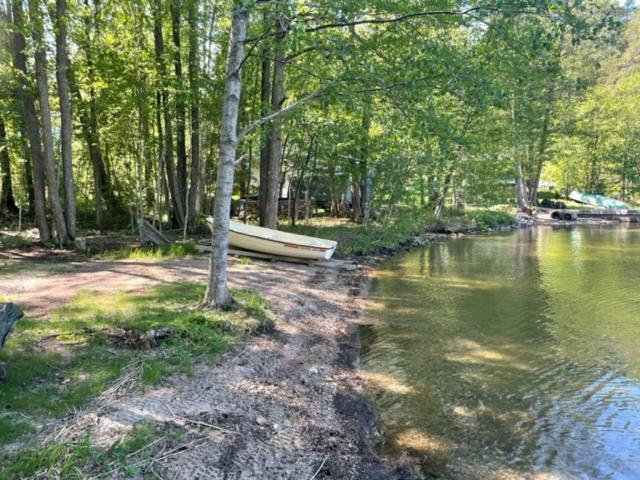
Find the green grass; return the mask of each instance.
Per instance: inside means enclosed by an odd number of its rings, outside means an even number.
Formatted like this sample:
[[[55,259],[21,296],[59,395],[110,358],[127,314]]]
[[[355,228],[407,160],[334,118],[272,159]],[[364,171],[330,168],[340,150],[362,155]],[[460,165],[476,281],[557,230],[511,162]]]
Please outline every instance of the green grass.
[[[120,260],[124,259],[143,260],[172,259],[177,259],[199,254],[195,243],[190,242],[184,243],[177,243],[159,247],[145,246],[137,248],[125,247],[119,250],[99,254],[96,258],[108,260]]]
[[[314,220],[309,224],[302,224],[292,228],[288,225],[281,225],[281,229],[300,234],[336,240],[339,244],[336,253],[337,258],[353,255],[362,255],[386,248],[393,249],[413,235],[425,230],[422,217],[406,214],[381,222],[371,222],[366,226],[347,221],[349,220],[324,218]]]
[[[456,226],[463,230],[485,230],[492,228],[508,226],[512,224],[514,217],[511,209],[496,208],[494,209],[468,207],[463,213],[448,212],[443,219],[444,224],[449,227]]]
[[[32,245],[32,241],[24,237],[19,234],[9,234],[0,232],[0,249],[11,248],[18,248],[27,247]]]
[[[141,476],[144,468],[152,463],[155,454],[161,446],[167,451],[183,442],[184,432],[164,426],[160,426],[151,422],[144,422],[134,427],[131,431],[108,448],[103,450],[91,448],[91,436],[88,432],[74,443],[52,442],[24,450],[7,465],[0,467],[0,480],[9,480],[30,477],[38,473],[51,473],[55,471],[56,475],[50,477],[74,480],[82,480],[94,475],[98,478],[111,478],[115,475],[127,477]]]
[[[431,214],[417,210],[410,210],[380,222],[372,222],[366,226],[353,223],[343,219],[318,218],[307,224],[302,224],[292,228],[287,224],[281,224],[280,228],[294,233],[336,240],[339,244],[336,253],[336,257],[344,257],[352,255],[363,255],[385,249],[393,250],[412,236],[423,233],[428,226],[432,230],[455,231],[485,230],[501,226],[511,225],[513,221],[513,214],[510,208],[497,208],[491,209],[470,207],[463,212],[448,211],[441,219],[435,220]]]
[[[178,371],[189,373],[197,361],[214,362],[218,354],[243,337],[248,332],[268,330],[273,324],[266,301],[256,292],[232,291],[236,302],[223,312],[202,311],[193,307],[203,298],[204,285],[192,282],[179,282],[152,287],[138,295],[121,293],[105,296],[96,296],[88,292],[80,292],[66,305],[54,312],[45,320],[22,319],[0,355],[0,361],[7,363],[7,377],[0,385],[0,445],[26,438],[24,434],[35,433],[43,421],[63,415],[70,409],[83,406],[110,386],[132,362],[141,366],[139,380],[142,385],[156,383],[165,376]],[[114,341],[113,334],[127,330],[141,333],[157,327],[170,327],[173,333],[156,348],[146,351]]]

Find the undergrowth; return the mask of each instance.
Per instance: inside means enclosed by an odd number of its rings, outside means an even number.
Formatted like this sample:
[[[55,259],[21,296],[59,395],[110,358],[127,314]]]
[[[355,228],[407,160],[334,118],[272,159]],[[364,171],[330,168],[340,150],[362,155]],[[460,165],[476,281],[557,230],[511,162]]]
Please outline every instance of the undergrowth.
[[[435,231],[480,231],[502,226],[507,226],[513,224],[513,215],[510,209],[497,208],[493,209],[477,208],[472,207],[460,212],[452,210],[446,211],[441,219],[436,219],[432,214],[423,210],[413,209],[401,212],[394,216],[378,221],[372,221],[367,225],[357,224],[344,219],[336,219],[324,218],[313,219],[310,223],[298,225],[293,228],[282,223],[281,228],[290,232],[334,240],[338,242],[336,257],[344,257],[352,255],[363,255],[385,249],[393,250],[412,236],[423,234],[426,230]]]

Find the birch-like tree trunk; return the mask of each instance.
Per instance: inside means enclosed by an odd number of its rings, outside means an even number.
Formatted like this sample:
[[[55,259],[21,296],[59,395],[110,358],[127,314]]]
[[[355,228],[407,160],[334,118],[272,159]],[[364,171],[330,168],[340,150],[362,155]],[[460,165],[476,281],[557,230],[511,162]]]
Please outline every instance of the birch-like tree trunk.
[[[41,241],[46,241],[50,239],[51,234],[47,223],[46,210],[44,160],[42,148],[40,128],[37,115],[32,87],[29,81],[31,77],[27,69],[27,62],[25,53],[26,43],[23,33],[25,26],[21,0],[12,0],[12,14],[14,27],[13,38],[13,65],[17,73],[18,80],[16,91],[16,95],[22,107],[23,122],[28,138],[31,157],[31,175],[33,186],[33,194],[35,218]]]
[[[241,71],[248,19],[248,12],[243,6],[235,5],[233,12],[228,54],[226,67],[219,153],[213,223],[212,247],[207,288],[203,305],[219,309],[228,299],[227,272],[228,237],[231,200],[234,180],[235,162],[237,143],[237,127],[241,90]]]
[[[43,137],[44,165],[54,223],[58,244],[69,244],[69,239],[64,216],[57,188],[57,176],[55,167],[53,133],[52,129],[48,87],[46,49],[43,39],[43,26],[39,0],[28,0],[29,12],[32,24],[32,36],[35,46],[35,65],[36,83],[40,108]]]
[[[56,70],[57,86],[60,106],[61,130],[61,156],[63,168],[63,177],[65,208],[64,214],[67,231],[71,238],[75,238],[76,211],[75,194],[72,161],[72,118],[70,94],[67,73],[69,66],[69,61],[67,47],[67,7],[66,0],[56,0]]]

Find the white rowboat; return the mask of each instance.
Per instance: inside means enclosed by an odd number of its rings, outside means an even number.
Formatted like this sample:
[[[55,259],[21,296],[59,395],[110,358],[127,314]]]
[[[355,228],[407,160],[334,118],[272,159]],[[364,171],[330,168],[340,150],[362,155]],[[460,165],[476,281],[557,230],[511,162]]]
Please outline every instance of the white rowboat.
[[[331,258],[337,246],[337,242],[330,240],[284,232],[234,221],[230,221],[229,232],[229,244],[235,248],[264,253],[276,256],[291,257],[312,260],[327,260]],[[208,219],[210,226],[212,220]]]

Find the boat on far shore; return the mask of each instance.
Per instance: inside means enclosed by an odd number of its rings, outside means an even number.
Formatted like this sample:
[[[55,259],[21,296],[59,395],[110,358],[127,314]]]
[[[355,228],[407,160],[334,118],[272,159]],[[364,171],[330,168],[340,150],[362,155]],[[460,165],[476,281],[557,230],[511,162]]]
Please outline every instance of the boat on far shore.
[[[575,190],[570,193],[568,197],[576,202],[590,205],[602,208],[613,209],[629,209],[629,206],[624,202],[605,196],[594,194],[589,194]]]
[[[288,257],[310,260],[327,260],[331,258],[337,247],[336,241],[285,232],[243,223],[231,220],[229,227],[229,245],[235,248],[277,256]],[[211,228],[212,220],[210,216],[207,220]]]

